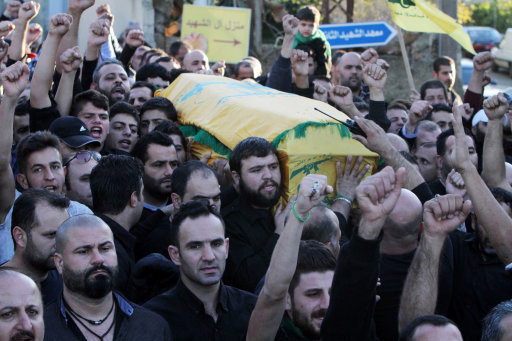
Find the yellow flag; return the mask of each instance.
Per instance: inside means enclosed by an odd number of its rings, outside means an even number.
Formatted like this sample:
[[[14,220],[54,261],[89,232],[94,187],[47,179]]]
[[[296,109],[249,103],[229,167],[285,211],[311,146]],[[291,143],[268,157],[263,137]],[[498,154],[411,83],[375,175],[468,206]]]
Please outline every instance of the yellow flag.
[[[389,5],[392,17],[395,23],[403,29],[407,31],[434,33],[444,33],[449,35],[465,49],[472,54],[476,54],[469,37],[463,30],[462,26],[456,22],[453,18],[449,16],[440,10],[428,4],[423,0],[387,0]]]

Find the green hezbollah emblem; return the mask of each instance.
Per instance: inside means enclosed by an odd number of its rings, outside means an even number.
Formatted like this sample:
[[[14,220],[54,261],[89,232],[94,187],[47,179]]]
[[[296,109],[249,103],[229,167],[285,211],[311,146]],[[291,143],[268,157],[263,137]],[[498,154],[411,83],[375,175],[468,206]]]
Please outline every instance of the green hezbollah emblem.
[[[320,164],[333,159],[332,157],[329,158],[321,160],[305,165],[305,166],[295,170],[291,173],[290,179],[292,179],[297,175],[301,173],[305,175],[309,175],[312,171],[317,172],[319,171],[319,167],[318,167]]]
[[[391,3],[395,3],[399,4],[404,8],[409,8],[411,6],[415,6],[415,3],[411,0],[387,0]]]

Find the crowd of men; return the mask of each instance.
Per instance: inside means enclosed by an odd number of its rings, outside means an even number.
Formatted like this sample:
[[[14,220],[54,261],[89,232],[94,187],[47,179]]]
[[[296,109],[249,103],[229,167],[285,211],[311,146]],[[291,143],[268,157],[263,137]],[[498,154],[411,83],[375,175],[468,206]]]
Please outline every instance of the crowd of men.
[[[512,339],[512,134],[512,93],[483,98],[494,57],[487,51],[473,57],[474,72],[463,96],[454,92],[456,65],[450,57],[438,57],[433,63],[433,76],[407,99],[384,98],[388,65],[372,48],[361,53],[338,51],[332,54],[318,30],[319,13],[312,8],[283,18],[283,42],[279,56],[267,74],[255,57],[248,57],[236,64],[231,78],[327,102],[353,119],[364,133],[351,137],[379,155],[379,167],[364,179],[371,165],[352,155],[335,164],[337,180],[329,185],[324,174],[308,174],[285,206],[279,205],[285,180],[274,145],[262,137],[249,137],[237,143],[228,160],[219,159],[208,166],[208,155],[199,160],[190,155],[191,142],[180,129],[180,114],[168,99],[154,96],[155,90],[166,87],[184,73],[196,72],[222,78],[227,67],[222,60],[210,65],[205,53],[177,40],[168,52],[147,45],[140,27],[132,24],[117,40],[112,29],[113,16],[108,5],[96,6],[97,19],[91,24],[85,52],[76,47],[82,12],[93,7],[95,0],[69,0],[67,13],[52,16],[44,43],[40,26],[31,22],[41,9],[37,2],[9,0],[0,20],[1,97],[0,108],[0,325],[0,340],[477,340],[495,341]],[[327,194],[335,197],[331,205],[323,203]]]

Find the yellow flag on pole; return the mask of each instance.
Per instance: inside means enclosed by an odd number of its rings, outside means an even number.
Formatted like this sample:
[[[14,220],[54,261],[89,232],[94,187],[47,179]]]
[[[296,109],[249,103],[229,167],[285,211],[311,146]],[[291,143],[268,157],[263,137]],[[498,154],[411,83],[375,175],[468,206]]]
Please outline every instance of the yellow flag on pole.
[[[469,37],[463,30],[462,26],[456,22],[453,18],[449,16],[440,10],[428,4],[423,0],[388,0],[388,2],[393,20],[398,26],[407,31],[434,33],[443,33],[447,34],[460,44],[463,48],[472,53],[476,54]]]

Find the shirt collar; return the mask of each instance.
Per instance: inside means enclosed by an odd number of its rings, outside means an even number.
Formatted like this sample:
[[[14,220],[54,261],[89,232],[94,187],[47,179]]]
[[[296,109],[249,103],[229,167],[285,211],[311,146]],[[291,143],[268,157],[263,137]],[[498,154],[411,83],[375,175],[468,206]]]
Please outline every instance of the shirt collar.
[[[196,314],[205,313],[204,305],[202,301],[198,298],[186,287],[184,283],[180,280],[177,284],[175,288],[177,296],[181,298],[193,309]],[[228,305],[227,294],[227,290],[221,280],[220,284],[218,302],[217,307],[217,311],[220,307],[225,312],[229,311]]]

